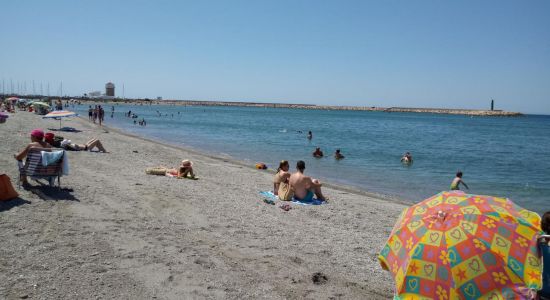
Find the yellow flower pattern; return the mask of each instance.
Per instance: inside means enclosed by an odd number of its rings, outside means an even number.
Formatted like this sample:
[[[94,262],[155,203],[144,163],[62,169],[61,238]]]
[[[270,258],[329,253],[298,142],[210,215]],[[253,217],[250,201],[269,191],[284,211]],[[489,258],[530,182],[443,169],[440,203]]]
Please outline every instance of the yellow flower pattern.
[[[492,228],[496,227],[495,222],[493,219],[487,219],[482,222],[483,226],[484,225],[488,228]]]
[[[508,278],[503,272],[492,272],[492,274],[494,281],[501,284],[505,284],[507,282]]]
[[[439,257],[442,261],[443,265],[445,265],[449,263],[450,261],[450,257],[448,252],[444,250],[442,250]]]
[[[474,242],[474,246],[479,249],[485,251],[487,249],[484,243],[478,239],[474,239],[473,242]]]
[[[407,241],[406,244],[406,249],[409,250],[411,249],[413,245],[413,240],[411,236]]]
[[[528,245],[527,240],[525,238],[519,237],[515,240],[516,243],[522,247],[527,247]]]
[[[437,294],[439,300],[444,300],[448,299],[448,296],[446,291],[442,287],[438,285],[437,288],[436,294]]]

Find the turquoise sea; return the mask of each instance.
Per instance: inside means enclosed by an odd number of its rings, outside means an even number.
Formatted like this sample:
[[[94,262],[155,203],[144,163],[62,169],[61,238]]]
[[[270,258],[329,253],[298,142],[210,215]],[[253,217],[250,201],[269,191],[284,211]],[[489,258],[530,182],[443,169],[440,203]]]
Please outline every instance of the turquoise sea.
[[[520,205],[538,212],[550,210],[550,116],[534,115],[513,118],[456,116],[452,115],[349,111],[332,111],[273,108],[239,107],[209,107],[149,105],[115,105],[115,112],[111,119],[111,106],[106,106],[105,124],[127,132],[216,155],[227,156],[251,163],[264,162],[272,169],[283,159],[289,160],[293,171],[297,159],[306,161],[306,173],[327,182],[352,186],[364,190],[396,197],[406,201],[417,202],[448,188],[457,170],[463,170],[463,180],[469,185],[471,193],[508,197]],[[130,110],[146,120],[147,126],[134,125],[133,120],[124,115]],[[415,162],[410,167],[400,163],[400,158],[406,150],[412,153]],[[311,154],[316,146],[325,152],[325,158],[315,159]],[[338,147],[347,158],[337,161],[332,155]],[[75,108],[82,116],[87,117],[87,106],[82,105]],[[314,133],[311,141],[305,137],[310,129]],[[264,188],[271,187],[267,182]]]

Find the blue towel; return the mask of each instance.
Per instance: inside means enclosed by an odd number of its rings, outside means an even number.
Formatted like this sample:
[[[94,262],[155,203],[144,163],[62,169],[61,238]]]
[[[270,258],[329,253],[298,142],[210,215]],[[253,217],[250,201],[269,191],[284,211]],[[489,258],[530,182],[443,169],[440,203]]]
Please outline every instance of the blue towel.
[[[42,165],[45,167],[49,165],[53,164],[59,161],[63,156],[64,151],[54,151],[50,152],[46,151],[41,151],[42,160]]]
[[[304,206],[311,205],[319,205],[324,204],[327,202],[314,198],[310,201],[299,200],[293,197],[292,201],[287,201],[300,205],[306,205]],[[272,191],[260,191],[262,192],[258,192],[263,196],[275,201],[280,201],[280,199],[275,195],[274,195]],[[284,202],[288,202],[286,201],[281,201]]]

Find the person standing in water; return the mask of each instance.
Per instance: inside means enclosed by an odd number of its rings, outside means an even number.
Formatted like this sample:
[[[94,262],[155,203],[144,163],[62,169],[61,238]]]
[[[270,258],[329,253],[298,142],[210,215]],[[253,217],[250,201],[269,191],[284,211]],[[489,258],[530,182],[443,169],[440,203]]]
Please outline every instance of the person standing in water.
[[[456,174],[456,176],[453,180],[450,186],[450,189],[453,190],[460,190],[460,189],[459,185],[461,184],[465,186],[468,190],[469,188],[466,183],[462,180],[463,173],[460,171],[459,170]]]
[[[337,159],[337,160],[345,158],[342,154],[341,155],[340,149],[336,149],[335,153],[334,154],[335,159]]]
[[[307,139],[310,140],[312,139],[312,131],[308,131]]]

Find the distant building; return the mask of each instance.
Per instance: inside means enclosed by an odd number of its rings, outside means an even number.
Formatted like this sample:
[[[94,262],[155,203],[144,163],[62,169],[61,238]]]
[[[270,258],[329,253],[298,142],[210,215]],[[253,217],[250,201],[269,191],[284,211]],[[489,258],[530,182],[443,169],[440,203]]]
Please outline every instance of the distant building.
[[[111,82],[107,82],[105,86],[105,91],[106,89],[105,95],[108,96],[114,97],[115,95],[115,85]]]

